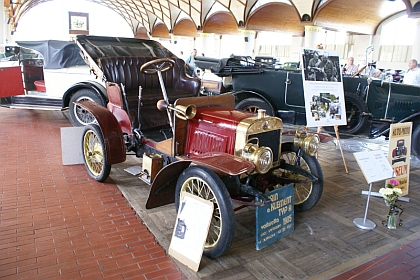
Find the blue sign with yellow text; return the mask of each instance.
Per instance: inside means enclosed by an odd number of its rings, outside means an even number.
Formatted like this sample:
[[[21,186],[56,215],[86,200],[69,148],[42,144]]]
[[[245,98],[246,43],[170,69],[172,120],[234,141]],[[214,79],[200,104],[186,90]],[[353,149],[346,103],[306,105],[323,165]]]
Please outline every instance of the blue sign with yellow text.
[[[272,202],[263,206],[256,206],[256,249],[259,250],[267,246],[290,233],[294,230],[294,188],[293,184],[288,184],[290,185],[283,186],[266,194],[271,200]]]

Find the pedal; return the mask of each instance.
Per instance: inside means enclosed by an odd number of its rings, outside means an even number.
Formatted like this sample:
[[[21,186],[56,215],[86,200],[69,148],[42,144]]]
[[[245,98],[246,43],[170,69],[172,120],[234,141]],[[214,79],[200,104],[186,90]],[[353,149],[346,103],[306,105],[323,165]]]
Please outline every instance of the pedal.
[[[133,167],[125,168],[124,171],[127,171],[125,172],[129,173],[134,176],[138,176],[141,172],[141,166],[131,166]]]

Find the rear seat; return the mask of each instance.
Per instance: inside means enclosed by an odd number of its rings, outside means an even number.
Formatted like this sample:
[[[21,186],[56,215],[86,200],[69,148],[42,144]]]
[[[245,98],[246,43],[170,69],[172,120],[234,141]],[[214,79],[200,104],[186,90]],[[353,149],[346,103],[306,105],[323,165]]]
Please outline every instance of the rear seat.
[[[159,80],[157,74],[148,75],[140,72],[140,67],[145,63],[155,58],[148,57],[140,57],[128,56],[126,57],[105,57],[100,59],[99,64],[103,72],[107,82],[113,82],[124,86],[128,101],[128,104],[131,115],[137,115],[137,110],[139,87],[142,86],[142,96],[141,119],[142,129],[146,130],[167,125],[168,123],[166,112],[158,111],[156,107],[157,101],[163,98]],[[182,59],[174,58],[175,62],[175,66],[170,70],[162,73],[166,90],[170,103],[174,103],[178,98],[185,97],[198,97],[200,88],[200,80],[196,78],[191,78],[185,75],[185,63]]]

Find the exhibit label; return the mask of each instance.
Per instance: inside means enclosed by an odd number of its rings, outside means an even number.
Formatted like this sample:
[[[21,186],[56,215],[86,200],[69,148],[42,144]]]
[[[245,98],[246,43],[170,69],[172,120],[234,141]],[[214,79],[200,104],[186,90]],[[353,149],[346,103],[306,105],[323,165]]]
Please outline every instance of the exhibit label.
[[[269,245],[290,233],[294,230],[294,188],[293,184],[288,184],[290,185],[283,186],[266,194],[272,201],[272,202],[263,206],[256,206],[256,249],[259,250]]]

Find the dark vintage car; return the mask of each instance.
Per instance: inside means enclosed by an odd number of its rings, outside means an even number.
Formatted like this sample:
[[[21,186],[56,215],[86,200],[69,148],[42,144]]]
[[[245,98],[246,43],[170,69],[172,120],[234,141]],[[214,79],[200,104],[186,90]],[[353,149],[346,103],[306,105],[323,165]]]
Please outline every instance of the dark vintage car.
[[[151,186],[146,208],[152,208],[175,202],[177,210],[186,192],[212,202],[214,209],[204,251],[207,257],[215,258],[223,254],[231,245],[235,232],[234,211],[246,206],[259,206],[273,202],[265,193],[294,182],[294,195],[295,211],[306,211],[315,206],[321,197],[324,181],[321,167],[315,155],[320,141],[318,134],[310,133],[303,127],[293,132],[294,138],[293,142],[282,143],[283,123],[280,118],[266,115],[263,109],[256,113],[235,109],[234,95],[230,94],[197,97],[200,87],[199,80],[185,78],[182,73],[184,62],[173,57],[159,58],[129,56],[119,57],[101,57],[98,64],[103,72],[109,101],[106,108],[90,100],[77,101],[76,104],[94,117],[95,122],[85,126],[81,143],[84,162],[89,175],[97,181],[103,181],[109,176],[111,165],[125,161],[127,152],[133,152],[142,159],[142,166],[134,174]],[[96,53],[113,51],[108,47],[98,48],[98,41],[94,47],[83,46],[90,57],[96,57]],[[78,41],[86,42],[85,37],[78,37]]]
[[[366,78],[360,76],[352,77],[342,76],[344,90],[347,120],[347,125],[338,127],[341,133],[353,134],[368,133],[371,138],[382,136],[388,137],[390,123],[413,122],[412,149],[414,154],[420,155],[420,87]],[[255,111],[259,108],[265,109],[268,114],[279,117],[286,123],[306,125],[303,83],[301,71],[284,71],[257,67],[251,62],[247,64],[250,58],[236,57],[226,59],[222,59],[210,68],[214,74],[231,79],[231,86],[229,90],[235,95],[236,108]],[[332,131],[331,127],[325,128]]]

